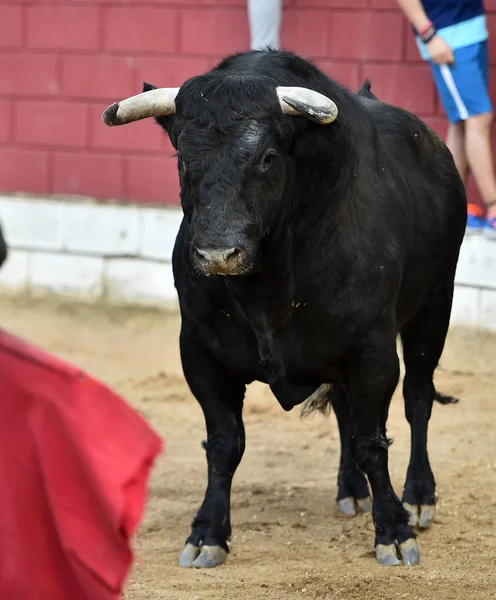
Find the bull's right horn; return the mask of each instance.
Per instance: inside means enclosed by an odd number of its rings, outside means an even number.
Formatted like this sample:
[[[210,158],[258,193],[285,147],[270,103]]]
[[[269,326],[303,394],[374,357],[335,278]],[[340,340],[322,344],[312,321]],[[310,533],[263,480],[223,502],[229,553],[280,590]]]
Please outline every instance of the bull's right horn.
[[[282,111],[287,114],[301,116],[305,117],[317,123],[325,125],[332,123],[338,117],[338,109],[335,103],[328,97],[314,90],[300,87],[291,87],[279,86],[276,89]]]
[[[109,126],[116,126],[121,125],[151,117],[167,116],[175,113],[175,99],[180,88],[156,88],[128,98],[122,101],[113,103],[103,112],[102,117],[103,122]]]

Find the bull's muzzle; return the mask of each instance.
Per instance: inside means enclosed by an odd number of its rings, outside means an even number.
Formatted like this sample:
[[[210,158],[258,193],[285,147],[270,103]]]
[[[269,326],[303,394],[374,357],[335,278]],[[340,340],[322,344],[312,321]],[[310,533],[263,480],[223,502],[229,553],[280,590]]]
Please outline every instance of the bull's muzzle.
[[[195,247],[193,259],[196,265],[201,272],[206,275],[238,275],[243,274],[246,270],[245,262],[246,258],[246,252],[238,247],[215,249],[206,249]]]

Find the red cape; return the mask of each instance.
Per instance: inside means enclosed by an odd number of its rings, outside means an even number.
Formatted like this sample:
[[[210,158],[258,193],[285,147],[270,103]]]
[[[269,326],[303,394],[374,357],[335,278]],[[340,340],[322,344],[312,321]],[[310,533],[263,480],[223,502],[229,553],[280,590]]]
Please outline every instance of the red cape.
[[[118,600],[133,558],[130,539],[141,518],[146,500],[146,486],[152,462],[162,449],[162,442],[142,418],[111,390],[88,375],[0,329],[0,600]]]

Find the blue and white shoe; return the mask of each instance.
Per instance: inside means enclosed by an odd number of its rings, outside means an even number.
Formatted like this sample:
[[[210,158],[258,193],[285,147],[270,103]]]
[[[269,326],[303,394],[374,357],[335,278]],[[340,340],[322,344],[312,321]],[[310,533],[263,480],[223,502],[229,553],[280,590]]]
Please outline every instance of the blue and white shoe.
[[[485,230],[486,226],[486,222],[484,218],[484,213],[483,209],[479,206],[474,204],[467,204],[467,217],[466,234],[481,233]]]

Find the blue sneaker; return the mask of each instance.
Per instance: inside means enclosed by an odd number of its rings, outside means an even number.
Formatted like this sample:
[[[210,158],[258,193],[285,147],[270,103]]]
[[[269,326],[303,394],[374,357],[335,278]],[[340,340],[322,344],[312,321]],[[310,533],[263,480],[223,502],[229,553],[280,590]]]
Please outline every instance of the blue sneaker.
[[[467,221],[466,232],[467,234],[474,233],[482,233],[486,226],[486,222],[484,218],[484,214],[482,209],[480,206],[473,204],[467,204]]]

